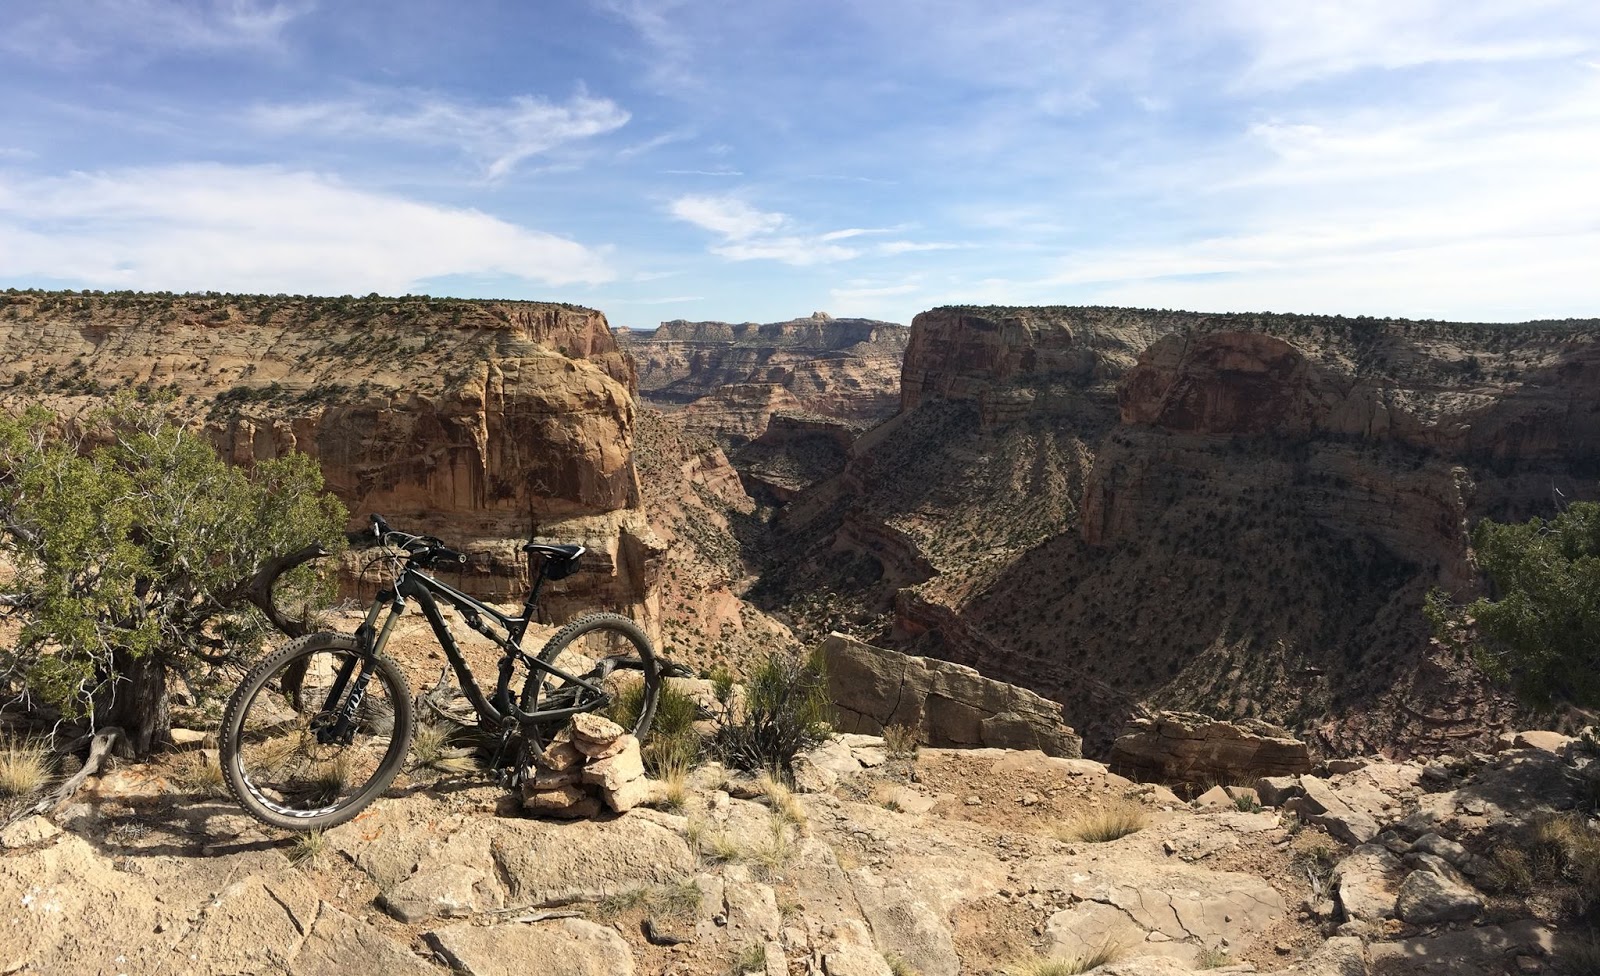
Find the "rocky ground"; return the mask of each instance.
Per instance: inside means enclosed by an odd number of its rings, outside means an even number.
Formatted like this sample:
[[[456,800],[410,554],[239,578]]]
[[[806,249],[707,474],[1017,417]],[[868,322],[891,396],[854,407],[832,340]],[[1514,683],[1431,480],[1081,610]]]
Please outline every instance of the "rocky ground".
[[[1147,976],[1196,970],[1293,974],[1594,972],[1577,912],[1583,891],[1568,873],[1541,874],[1525,895],[1506,885],[1507,845],[1548,818],[1594,811],[1587,753],[1567,741],[1530,734],[1498,754],[1439,764],[1347,760],[1314,775],[1261,781],[1260,794],[1219,788],[1188,804],[1162,786],[1135,784],[1092,762],[1018,751],[929,749],[895,758],[875,736],[839,736],[810,753],[794,795],[708,765],[692,773],[681,795],[662,788],[653,807],[571,823],[528,819],[510,795],[474,776],[437,778],[418,768],[362,816],[317,838],[296,838],[266,831],[210,789],[190,755],[110,770],[53,818],[22,818],[0,832],[0,973],[442,973],[703,974],[939,976],[1009,972],[1045,958],[1084,961],[1105,949],[1104,974]],[[1083,831],[1112,817],[1131,816],[1139,829],[1112,841],[1090,842]]]

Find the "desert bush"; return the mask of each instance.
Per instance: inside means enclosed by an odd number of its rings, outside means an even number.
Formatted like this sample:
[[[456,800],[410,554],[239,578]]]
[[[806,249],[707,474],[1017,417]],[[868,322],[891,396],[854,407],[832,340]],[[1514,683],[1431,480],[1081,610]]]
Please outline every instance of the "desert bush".
[[[35,408],[16,418],[0,412],[0,546],[17,568],[8,599],[23,625],[14,647],[0,652],[0,678],[19,682],[29,695],[72,716],[123,729],[133,753],[144,755],[166,739],[170,724],[167,693],[168,671],[180,671],[198,691],[205,669],[230,663],[257,650],[269,629],[265,615],[248,604],[250,583],[266,561],[318,544],[331,548],[343,540],[345,508],[324,490],[319,467],[303,454],[261,461],[249,472],[226,465],[207,441],[168,417],[160,406],[124,398],[86,421],[100,447],[59,435],[55,417]],[[283,578],[279,590],[302,607],[319,592],[315,572],[304,564]]]
[[[737,721],[726,722],[718,729],[714,745],[719,755],[731,766],[752,771],[770,771],[786,778],[792,776],[792,760],[797,753],[828,735],[827,715],[829,705],[821,659],[814,655],[805,661],[776,651],[756,666],[747,681],[743,712]]]
[[[1496,599],[1481,598],[1464,607],[1453,606],[1442,591],[1429,592],[1426,608],[1438,640],[1448,646],[1474,652],[1479,663],[1491,674],[1509,680],[1525,698],[1540,705],[1563,700],[1586,708],[1600,703],[1600,616],[1591,597],[1600,583],[1600,502],[1576,502],[1551,520],[1535,518],[1525,523],[1501,524],[1485,518],[1472,531],[1473,554],[1499,595]]]
[[[909,758],[915,755],[920,745],[920,731],[915,727],[905,724],[892,724],[884,727],[883,736],[887,753],[892,758]]]
[[[650,730],[641,746],[641,754],[647,771],[653,778],[669,780],[676,774],[685,774],[697,764],[704,750],[703,738],[693,727],[699,716],[698,704],[689,696],[664,682],[659,695],[655,716]],[[635,680],[621,688],[605,714],[624,728],[632,728],[643,705],[643,683]]]

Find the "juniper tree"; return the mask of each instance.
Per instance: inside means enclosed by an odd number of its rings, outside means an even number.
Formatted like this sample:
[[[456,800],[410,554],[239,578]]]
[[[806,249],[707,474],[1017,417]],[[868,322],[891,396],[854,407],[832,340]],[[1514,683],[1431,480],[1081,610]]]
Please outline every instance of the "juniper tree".
[[[1429,595],[1427,611],[1438,637],[1448,645],[1470,649],[1489,674],[1509,681],[1526,700],[1542,706],[1564,701],[1584,708],[1600,705],[1600,503],[1575,503],[1551,520],[1536,518],[1524,523],[1502,524],[1485,519],[1474,528],[1472,539],[1476,560],[1491,584],[1490,594],[1462,607],[1451,606],[1437,590]]]
[[[0,681],[69,717],[123,729],[132,752],[141,756],[166,739],[170,727],[168,681],[173,675],[196,688],[195,676],[259,648],[269,629],[266,616],[252,604],[263,566],[305,562],[318,544],[331,547],[341,540],[346,517],[342,504],[324,492],[320,469],[302,453],[260,462],[250,471],[227,465],[201,436],[173,421],[160,406],[123,399],[87,421],[88,439],[64,435],[55,417],[36,407],[17,417],[0,414],[0,550],[13,565],[14,577],[0,583],[0,603],[23,624],[14,648],[0,647]],[[283,588],[305,598],[315,586],[311,567],[300,565],[284,577]]]

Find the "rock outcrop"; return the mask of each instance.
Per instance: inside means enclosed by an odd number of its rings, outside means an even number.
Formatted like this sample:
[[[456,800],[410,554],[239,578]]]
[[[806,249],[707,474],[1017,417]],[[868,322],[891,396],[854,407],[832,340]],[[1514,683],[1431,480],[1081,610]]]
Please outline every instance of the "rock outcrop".
[[[1141,782],[1246,784],[1264,776],[1288,776],[1309,772],[1312,765],[1307,745],[1281,728],[1257,721],[1223,722],[1192,713],[1160,712],[1152,716],[1132,719],[1129,730],[1114,741],[1108,763],[1117,773]]]
[[[567,305],[402,298],[328,299],[234,296],[86,295],[29,292],[0,295],[0,409],[40,403],[69,419],[101,404],[112,389],[134,388],[171,394],[176,413],[204,431],[225,457],[241,465],[299,450],[318,459],[328,485],[350,509],[355,529],[375,510],[403,527],[429,532],[482,554],[462,582],[485,596],[506,597],[523,589],[528,568],[516,546],[531,533],[591,546],[584,570],[552,590],[553,609],[602,604],[650,619],[657,547],[643,516],[633,461],[635,374],[599,312]]]
[[[1194,809],[1160,786],[1135,784],[1092,761],[997,749],[925,749],[891,759],[880,737],[845,734],[802,755],[836,777],[813,793],[794,795],[711,764],[687,776],[679,813],[641,807],[566,824],[522,818],[500,788],[456,779],[442,789],[414,780],[315,843],[285,844],[261,832],[230,803],[180,791],[158,766],[125,766],[103,777],[51,825],[36,817],[8,827],[0,863],[1,967],[12,972],[355,973],[509,973],[526,971],[529,958],[573,974],[875,973],[994,973],[1024,965],[1069,967],[1116,946],[1102,972],[1114,976],[1174,976],[1200,969],[1298,976],[1472,974],[1569,971],[1591,940],[1590,926],[1556,907],[1581,894],[1579,873],[1543,873],[1530,897],[1494,895],[1525,831],[1542,829],[1546,855],[1592,866],[1594,828],[1573,816],[1595,757],[1520,747],[1440,765],[1373,759],[1326,777],[1300,776],[1298,787],[1346,809],[1376,809],[1379,834],[1353,849],[1286,810]],[[1411,811],[1433,799],[1466,813],[1535,781],[1547,787],[1520,812],[1426,829]],[[1127,832],[1092,833],[1114,811]],[[597,725],[573,738],[605,751]]]
[[[916,730],[922,742],[935,746],[965,746],[1039,750],[1050,756],[1080,757],[1082,741],[1062,720],[1059,706],[1023,688],[988,679],[970,668],[875,647],[835,632],[821,645],[830,695],[838,716],[836,726],[843,731],[877,733],[897,724]]]
[[[1552,512],[1553,487],[1568,499],[1596,497],[1593,461],[1600,442],[1600,322],[1584,321],[1486,325],[1285,315],[1217,315],[1132,309],[960,307],[919,314],[905,355],[901,413],[856,441],[843,471],[792,498],[781,515],[765,606],[791,614],[801,632],[840,606],[862,621],[891,614],[889,626],[860,635],[905,651],[962,663],[1061,701],[1095,753],[1105,755],[1132,703],[1271,721],[1332,752],[1443,749],[1470,739],[1486,746],[1517,713],[1471,666],[1434,652],[1420,607],[1431,586],[1469,597],[1477,584],[1467,531],[1478,518],[1517,519]]]
[[[775,413],[808,414],[865,426],[884,420],[898,409],[901,362],[911,331],[902,325],[856,318],[835,319],[821,312],[807,318],[771,324],[669,321],[652,333],[622,332],[617,335],[638,368],[640,392],[647,402],[669,409],[683,406],[689,425],[733,449],[761,436]]]

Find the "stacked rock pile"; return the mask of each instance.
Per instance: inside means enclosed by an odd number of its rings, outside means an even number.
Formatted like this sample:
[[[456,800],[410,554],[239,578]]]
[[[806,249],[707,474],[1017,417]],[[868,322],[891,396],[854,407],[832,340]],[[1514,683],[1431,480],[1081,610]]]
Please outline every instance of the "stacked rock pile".
[[[596,714],[576,715],[568,728],[557,733],[549,747],[534,757],[534,774],[523,786],[525,810],[535,815],[577,819],[595,816],[604,807],[622,813],[645,801],[650,795],[649,781],[645,776],[639,741],[614,722]]]

